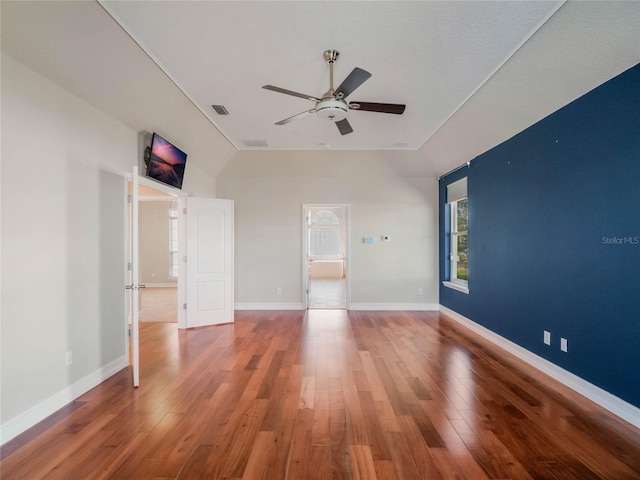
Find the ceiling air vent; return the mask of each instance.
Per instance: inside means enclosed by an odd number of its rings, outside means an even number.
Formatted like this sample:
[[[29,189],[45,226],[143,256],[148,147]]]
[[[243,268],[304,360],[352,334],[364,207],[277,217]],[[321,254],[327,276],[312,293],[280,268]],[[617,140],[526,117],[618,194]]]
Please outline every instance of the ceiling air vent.
[[[214,110],[218,115],[229,115],[229,113],[227,109],[222,105],[212,105],[212,107]]]
[[[258,147],[268,147],[266,140],[259,140],[245,139],[241,141],[243,142],[243,144],[247,147],[253,148]]]

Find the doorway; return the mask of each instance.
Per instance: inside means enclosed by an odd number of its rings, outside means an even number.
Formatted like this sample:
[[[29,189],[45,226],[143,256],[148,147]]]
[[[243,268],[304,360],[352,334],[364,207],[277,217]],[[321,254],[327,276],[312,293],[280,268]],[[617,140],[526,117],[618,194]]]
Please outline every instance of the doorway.
[[[145,185],[139,186],[139,282],[146,287],[139,290],[139,321],[143,323],[153,322],[178,324],[178,211],[177,198],[172,195]]]
[[[176,226],[160,236],[173,235],[173,241],[169,242],[170,250],[163,253],[171,255],[177,279],[177,321],[176,328],[183,329],[234,322],[233,271],[233,201],[223,199],[188,197],[182,192],[175,192],[171,188],[155,187],[155,183],[138,175],[138,166],[133,166],[131,179],[125,185],[128,198],[126,203],[125,246],[127,263],[125,281],[125,302],[128,319],[128,328],[125,340],[131,361],[134,387],[139,386],[139,351],[140,289],[146,290],[146,285],[140,282],[140,250],[139,213],[139,206],[145,202],[140,200],[140,192],[151,186],[151,197],[160,197],[160,202],[171,198],[171,210],[175,210]]]
[[[304,283],[303,290],[306,294],[306,306],[310,309],[348,309],[348,280],[349,264],[348,249],[349,206],[342,204],[303,205],[305,230],[304,235],[303,263],[304,267],[303,277]]]
[[[165,191],[160,187],[156,188],[152,182],[143,178],[138,175],[138,166],[132,168],[132,175],[125,178],[126,207],[125,212],[125,257],[126,261],[125,288],[126,327],[125,343],[132,370],[133,387],[139,387],[139,372],[140,368],[139,351],[139,322],[141,311],[141,297],[145,289],[145,284],[140,281],[139,269],[140,235],[139,206],[145,202],[140,202],[140,194],[146,197],[146,201],[152,198],[164,201],[176,201],[181,200],[178,196],[169,191]],[[179,283],[185,274],[180,273]],[[178,297],[184,295],[177,289]],[[177,300],[176,309],[178,305],[181,301]]]

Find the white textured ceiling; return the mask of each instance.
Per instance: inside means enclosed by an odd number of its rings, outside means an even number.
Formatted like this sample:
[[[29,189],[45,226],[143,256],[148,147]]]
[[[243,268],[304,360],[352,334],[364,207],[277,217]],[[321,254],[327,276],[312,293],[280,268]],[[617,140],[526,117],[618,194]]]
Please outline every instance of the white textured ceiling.
[[[546,20],[559,7],[560,2],[266,2],[105,2],[101,3],[238,149],[250,148],[257,141],[275,150],[326,148],[361,150],[384,149],[418,149]],[[407,104],[407,109],[401,117],[389,114],[351,111],[348,118],[355,132],[343,137],[331,122],[319,120],[312,115],[283,126],[275,126],[275,122],[314,107],[313,102],[264,90],[260,86],[270,84],[319,97],[329,88],[329,69],[321,54],[330,47],[342,53],[334,66],[336,87],[356,65],[373,74],[348,100]],[[223,118],[212,111],[211,104],[223,104],[231,114]]]
[[[448,1],[439,2],[375,1],[217,2],[155,1],[49,2],[13,2],[2,0],[2,49],[136,130],[158,131],[189,151],[190,161],[215,177],[241,149],[258,156],[260,150],[397,150],[385,156],[407,174],[437,175],[470,160],[640,61],[640,2]],[[309,101],[261,89],[267,83],[318,97],[328,89],[328,68],[321,55],[329,47],[342,52],[335,66],[336,85],[357,65],[373,74],[348,100],[407,104],[404,116],[352,111],[349,117],[354,133],[342,137],[334,125],[310,116],[281,127],[273,123],[314,106]],[[212,111],[210,104],[224,104],[231,114],[223,118]],[[249,147],[255,142],[266,142],[267,147]],[[366,156],[358,155],[366,167]]]

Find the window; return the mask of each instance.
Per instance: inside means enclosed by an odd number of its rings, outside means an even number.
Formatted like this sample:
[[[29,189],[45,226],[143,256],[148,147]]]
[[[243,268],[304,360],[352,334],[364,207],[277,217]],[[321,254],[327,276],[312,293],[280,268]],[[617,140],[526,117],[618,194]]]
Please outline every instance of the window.
[[[456,201],[450,204],[451,212],[451,239],[450,258],[451,262],[450,279],[452,281],[468,282],[468,199],[464,198]]]
[[[448,247],[449,265],[449,279],[444,282],[445,286],[467,293],[469,292],[468,287],[468,276],[469,272],[468,259],[468,209],[467,186],[467,177],[447,185],[447,206],[449,210],[449,217],[450,221],[447,227],[450,240]]]
[[[170,266],[169,277],[174,278],[178,276],[178,213],[177,209],[173,208],[169,210],[169,222],[170,226],[169,231],[169,244]]]
[[[333,256],[340,255],[341,251],[341,226],[338,218],[334,212],[325,209],[317,212],[310,218],[309,241],[309,254],[312,256]]]

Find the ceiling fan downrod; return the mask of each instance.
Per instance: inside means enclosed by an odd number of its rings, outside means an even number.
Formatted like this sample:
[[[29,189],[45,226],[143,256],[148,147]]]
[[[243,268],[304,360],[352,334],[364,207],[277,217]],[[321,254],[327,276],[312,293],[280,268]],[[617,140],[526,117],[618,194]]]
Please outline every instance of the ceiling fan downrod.
[[[345,120],[348,114],[348,106],[341,96],[335,95],[333,79],[333,65],[340,54],[337,50],[330,49],[323,52],[323,56],[329,65],[330,86],[329,90],[325,93],[320,101],[316,103],[315,111],[316,117],[329,120],[335,122],[339,122]]]
[[[330,49],[323,52],[323,57],[329,65],[330,87],[329,91],[323,96],[325,97],[334,96],[333,68],[334,62],[338,59],[339,55],[339,51]]]

